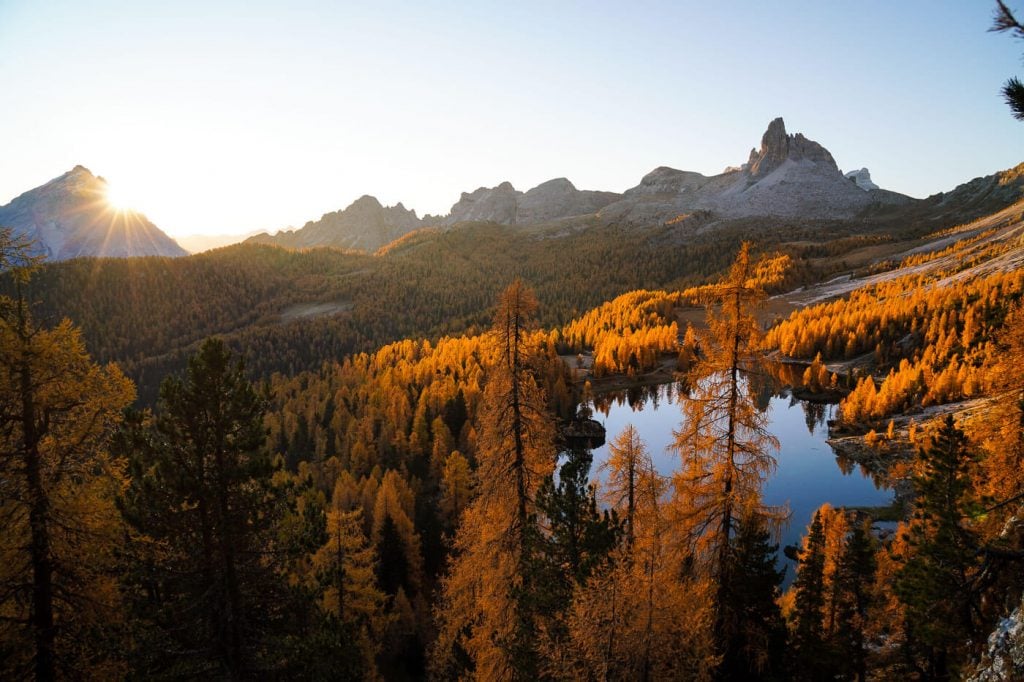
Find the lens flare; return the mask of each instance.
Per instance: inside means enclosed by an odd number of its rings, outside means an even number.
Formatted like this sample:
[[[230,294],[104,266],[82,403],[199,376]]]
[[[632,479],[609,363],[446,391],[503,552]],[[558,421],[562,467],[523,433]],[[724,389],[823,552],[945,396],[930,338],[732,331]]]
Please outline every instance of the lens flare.
[[[130,212],[135,210],[135,203],[130,194],[125,191],[122,185],[108,183],[106,186],[105,200],[109,207],[118,212]]]

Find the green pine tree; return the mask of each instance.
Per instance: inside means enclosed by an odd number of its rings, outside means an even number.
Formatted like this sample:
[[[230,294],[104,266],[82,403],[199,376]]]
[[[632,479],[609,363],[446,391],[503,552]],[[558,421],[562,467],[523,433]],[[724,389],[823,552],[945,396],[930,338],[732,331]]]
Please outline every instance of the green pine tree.
[[[723,620],[727,625],[727,635],[718,672],[719,680],[785,680],[783,656],[786,642],[786,629],[777,600],[785,571],[776,568],[776,553],[779,545],[770,543],[770,535],[763,520],[755,517],[741,519],[732,542],[731,568],[728,574],[729,582],[721,591],[723,598],[718,607],[726,612]]]
[[[976,505],[972,492],[971,469],[975,459],[966,437],[949,415],[928,447],[920,452],[920,473],[914,476],[915,511],[907,534],[911,553],[897,573],[894,590],[905,608],[908,649],[914,665],[930,679],[947,679],[956,673],[956,660],[966,643],[975,632],[978,598],[972,586],[980,567],[977,537],[964,522]]]
[[[1017,19],[1005,3],[1001,0],[996,0],[996,7],[993,25],[990,30],[997,32],[1008,32],[1018,38],[1024,38],[1024,26]],[[1014,118],[1024,121],[1024,84],[1017,77],[1011,77],[1004,85],[1002,91],[1005,100],[1011,111]]]
[[[128,456],[132,480],[121,507],[138,540],[133,549],[137,566],[129,589],[139,622],[146,625],[139,649],[140,674],[221,675],[236,678],[255,675],[271,662],[259,659],[270,626],[278,617],[280,586],[268,560],[280,507],[270,480],[275,468],[264,446],[266,435],[263,425],[264,400],[245,378],[242,360],[234,358],[221,340],[209,338],[189,361],[186,376],[165,379],[155,420],[145,423],[136,418],[133,431],[122,438],[122,448]]]
[[[833,646],[843,679],[855,680],[863,682],[867,679],[867,655],[865,634],[868,618],[868,610],[872,601],[872,588],[877,570],[876,543],[871,533],[870,520],[855,525],[845,543],[836,573],[837,611],[837,624]]]
[[[793,670],[795,679],[808,680],[827,679],[827,650],[823,625],[823,610],[825,602],[824,584],[825,536],[820,511],[816,511],[809,531],[804,550],[800,553],[797,576],[794,585],[796,596],[792,638]]]

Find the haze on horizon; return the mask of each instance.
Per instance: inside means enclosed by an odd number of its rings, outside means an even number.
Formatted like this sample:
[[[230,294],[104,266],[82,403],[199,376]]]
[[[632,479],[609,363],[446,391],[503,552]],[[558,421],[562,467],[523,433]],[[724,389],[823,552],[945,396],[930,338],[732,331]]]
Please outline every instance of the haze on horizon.
[[[658,2],[551,6],[541,3],[456,5],[389,2],[360,7],[324,2],[268,3],[143,3],[109,0],[85,3],[12,1],[0,4],[0,87],[10,104],[0,110],[5,162],[0,165],[0,204],[82,163],[111,182],[125,202],[173,236],[274,231],[344,207],[364,193],[426,213],[444,214],[463,192],[508,180],[521,190],[563,175],[581,189],[625,190],[658,165],[712,174],[744,161],[772,118],[784,116],[789,132],[801,132],[828,148],[844,171],[867,166],[881,187],[922,197],[1024,161],[1024,136],[998,93],[1005,78],[1022,73],[1019,42],[990,32],[992,3],[912,2],[893,4],[788,3],[787,7]]]

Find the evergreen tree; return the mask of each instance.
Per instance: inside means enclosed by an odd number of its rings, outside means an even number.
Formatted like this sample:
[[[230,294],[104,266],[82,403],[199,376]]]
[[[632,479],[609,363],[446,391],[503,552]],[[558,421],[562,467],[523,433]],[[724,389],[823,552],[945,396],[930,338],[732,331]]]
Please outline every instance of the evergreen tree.
[[[376,544],[379,560],[377,564],[377,574],[380,587],[386,594],[393,596],[409,583],[409,566],[406,558],[407,554],[404,543],[394,520],[391,516],[386,516],[381,526]]]
[[[156,420],[126,438],[132,481],[122,503],[125,517],[139,535],[136,551],[143,567],[131,592],[139,620],[152,626],[138,650],[143,674],[225,675],[236,678],[254,675],[273,662],[260,660],[269,626],[278,620],[281,602],[280,587],[269,561],[273,529],[281,509],[270,481],[274,468],[264,445],[266,435],[262,423],[264,402],[244,376],[243,362],[233,358],[222,341],[210,338],[189,361],[185,377],[169,377],[163,382]]]
[[[592,454],[585,448],[573,448],[566,452],[556,482],[553,475],[543,482],[537,494],[539,525],[535,552],[527,568],[530,572],[527,581],[537,586],[535,595],[537,615],[547,621],[548,636],[554,639],[564,637],[564,617],[575,589],[583,585],[594,571],[605,561],[618,542],[620,527],[615,512],[598,511],[595,488],[588,483]]]
[[[868,612],[873,599],[872,593],[877,567],[875,542],[871,533],[870,519],[860,524],[856,524],[846,541],[839,563],[836,577],[838,605],[833,647],[840,672],[844,679],[866,682],[867,677],[867,661],[866,630],[868,626]]]
[[[803,550],[799,557],[799,566],[794,586],[796,595],[795,602],[794,625],[792,636],[793,670],[796,678],[814,681],[827,679],[830,667],[823,622],[823,611],[825,603],[824,571],[825,567],[825,535],[820,510],[815,512]]]
[[[620,527],[616,512],[598,511],[595,487],[588,482],[593,455],[587,449],[573,448],[566,452],[564,461],[559,469],[557,484],[553,476],[546,479],[537,494],[537,506],[545,532],[542,552],[551,565],[560,567],[566,578],[577,584],[584,583],[595,567],[605,559],[618,542]]]
[[[763,519],[756,517],[748,517],[740,521],[732,543],[732,570],[728,573],[730,582],[721,590],[722,600],[718,608],[726,613],[722,617],[728,624],[726,630],[731,636],[724,644],[718,678],[725,680],[786,680],[783,656],[786,644],[786,629],[777,600],[785,571],[776,568],[777,544],[772,544]]]
[[[914,475],[915,509],[906,535],[911,552],[897,574],[894,589],[905,608],[908,647],[917,667],[931,679],[947,679],[956,672],[956,659],[975,631],[978,605],[974,581],[981,566],[976,535],[964,522],[976,508],[970,474],[975,460],[964,433],[955,425],[952,415],[948,415],[929,446],[919,453],[919,471]]]
[[[1024,38],[1024,26],[1017,20],[1012,12],[1002,0],[996,0],[996,10],[993,25],[990,30],[998,32],[1009,32],[1019,38]],[[1002,91],[1006,102],[1015,118],[1024,121],[1024,83],[1014,76],[1006,82]]]

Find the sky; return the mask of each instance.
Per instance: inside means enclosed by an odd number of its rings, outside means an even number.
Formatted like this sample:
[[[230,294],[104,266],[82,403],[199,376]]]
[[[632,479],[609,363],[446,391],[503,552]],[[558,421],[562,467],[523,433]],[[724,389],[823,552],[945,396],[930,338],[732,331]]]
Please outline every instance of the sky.
[[[0,0],[0,204],[81,164],[107,179],[118,202],[140,211],[171,235],[244,233],[303,225],[366,194],[425,213],[446,214],[462,192],[508,180],[523,191],[553,177],[568,177],[579,189],[625,190],[662,165],[713,174],[744,162],[773,117],[784,116],[787,129],[824,144],[844,171],[867,166],[878,185],[920,198],[1024,161],[1024,124],[1013,119],[998,92],[1006,78],[1024,75],[1024,41],[989,31],[994,3],[981,0],[674,2],[347,2]],[[1009,6],[1024,14],[1024,2],[1010,0]]]

